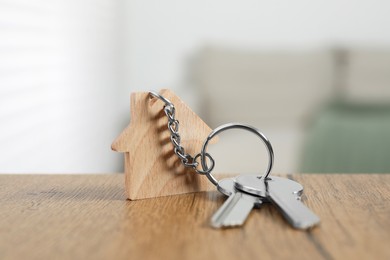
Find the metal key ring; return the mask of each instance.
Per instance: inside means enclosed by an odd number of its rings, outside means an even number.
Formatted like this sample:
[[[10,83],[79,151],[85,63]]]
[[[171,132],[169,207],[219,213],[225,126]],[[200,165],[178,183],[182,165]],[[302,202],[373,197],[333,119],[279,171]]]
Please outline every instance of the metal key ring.
[[[153,91],[149,91],[149,94],[154,97],[159,99],[164,102],[166,106],[171,106],[171,107],[173,106],[172,102],[164,97],[158,93]]]
[[[266,170],[261,178],[266,179],[269,175],[272,169],[274,160],[274,155],[272,146],[270,142],[265,135],[256,128],[252,126],[244,124],[238,123],[229,123],[220,126],[214,129],[209,135],[206,139],[201,150],[200,154],[203,171],[207,177],[214,185],[218,185],[218,181],[211,173],[213,167],[215,167],[213,163],[210,170],[207,165],[206,160],[207,155],[206,150],[208,144],[211,139],[218,134],[226,130],[237,128],[237,129],[241,129],[249,131],[257,135],[264,143],[268,151],[269,157],[269,161],[268,166]]]

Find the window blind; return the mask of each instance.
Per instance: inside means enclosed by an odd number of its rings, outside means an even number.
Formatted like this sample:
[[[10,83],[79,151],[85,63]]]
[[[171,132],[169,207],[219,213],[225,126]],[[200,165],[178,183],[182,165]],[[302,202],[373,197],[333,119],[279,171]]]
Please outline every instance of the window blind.
[[[66,0],[48,1],[9,0],[0,2],[0,173],[6,173],[109,172],[120,170],[121,166],[119,156],[110,151],[110,143],[118,132],[119,116],[117,103],[121,85],[120,80],[120,5],[117,1],[105,0],[89,1],[85,0],[79,1]]]

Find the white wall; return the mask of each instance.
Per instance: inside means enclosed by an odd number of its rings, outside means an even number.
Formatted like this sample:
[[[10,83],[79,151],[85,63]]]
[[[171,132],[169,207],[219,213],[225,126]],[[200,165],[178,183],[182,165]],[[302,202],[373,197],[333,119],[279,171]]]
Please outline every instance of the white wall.
[[[169,0],[162,1],[154,0],[145,1],[139,0],[127,2],[127,25],[126,34],[131,36],[127,43],[126,85],[129,91],[134,88],[141,89],[156,89],[162,87],[178,88],[183,82],[186,66],[186,59],[206,44],[228,46],[235,46],[239,48],[294,49],[326,47],[334,45],[366,45],[373,46],[390,44],[390,2],[374,0],[348,0],[344,1],[334,0],[321,1],[299,0],[294,1],[224,0],[203,0],[191,1]]]

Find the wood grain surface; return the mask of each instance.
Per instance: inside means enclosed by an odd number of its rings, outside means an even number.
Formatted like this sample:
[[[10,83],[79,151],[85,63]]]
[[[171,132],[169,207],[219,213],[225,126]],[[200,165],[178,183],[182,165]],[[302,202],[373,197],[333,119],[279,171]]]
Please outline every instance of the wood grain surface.
[[[210,217],[224,201],[225,197],[216,191],[179,195],[134,201],[126,200],[124,188],[124,174],[108,174],[106,175],[0,175],[0,259],[225,259],[390,259],[390,175],[287,175],[305,186],[303,201],[321,217],[321,225],[308,232],[292,229],[272,205],[266,204],[260,209],[254,210],[243,227],[219,230],[211,228],[208,224]]]
[[[132,200],[188,193],[209,190],[212,186],[208,180],[199,175],[194,173],[193,169],[184,167],[179,158],[174,152],[174,148],[171,142],[170,133],[167,126],[168,120],[163,110],[165,103],[156,98],[151,98],[149,92],[136,92],[131,94],[131,121],[129,125],[116,139],[111,146],[113,150],[124,153],[125,159],[124,167],[125,171],[125,189],[128,198]],[[180,141],[185,150],[185,152],[193,156],[200,152],[204,141],[212,130],[177,96],[171,90],[165,89],[160,91],[161,95],[171,101],[175,107],[175,118],[180,121],[179,133],[181,136]],[[212,142],[217,141],[214,138]]]

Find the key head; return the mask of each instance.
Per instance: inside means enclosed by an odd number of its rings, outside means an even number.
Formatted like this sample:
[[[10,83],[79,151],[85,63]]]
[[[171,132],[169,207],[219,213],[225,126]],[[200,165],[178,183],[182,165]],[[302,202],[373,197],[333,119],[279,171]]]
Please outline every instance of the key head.
[[[234,178],[227,178],[225,179],[219,180],[218,183],[217,187],[218,191],[225,195],[229,197],[239,192],[241,193],[241,190],[236,189],[235,185]],[[263,201],[263,198],[259,196],[251,194],[243,194],[244,197],[248,200],[253,201],[255,209],[256,208],[260,208],[261,205]]]
[[[262,178],[252,174],[253,175],[241,175],[237,177],[234,182],[234,187],[242,191],[246,192],[250,194],[259,196],[263,198],[267,198],[267,187],[266,185],[274,187],[277,189],[285,190],[286,192],[290,192],[294,194],[298,197],[300,197],[303,191],[303,186],[299,183],[289,179],[275,176],[269,177],[267,179],[267,185]]]
[[[238,192],[241,192],[241,190],[236,189],[235,186],[235,178],[227,178],[219,180],[217,187],[218,191],[225,195],[229,197],[233,195]],[[254,207],[257,208],[259,208],[264,200],[265,199],[257,195],[249,194],[244,195],[249,198],[248,199],[253,201],[255,203]]]
[[[218,191],[219,191],[223,194],[227,196],[229,196],[235,193],[235,186],[234,179],[232,178],[227,178],[219,180],[217,187]]]

